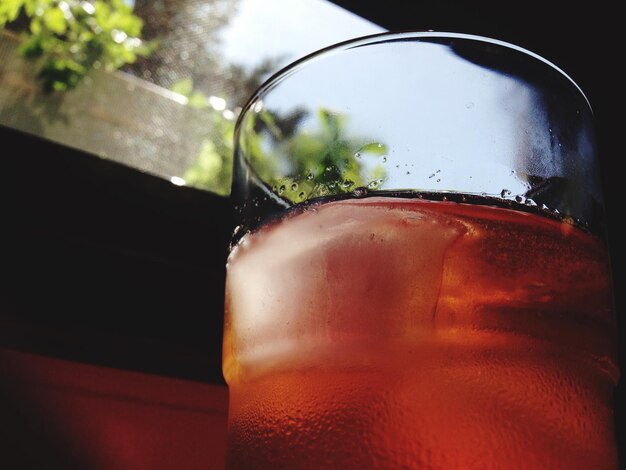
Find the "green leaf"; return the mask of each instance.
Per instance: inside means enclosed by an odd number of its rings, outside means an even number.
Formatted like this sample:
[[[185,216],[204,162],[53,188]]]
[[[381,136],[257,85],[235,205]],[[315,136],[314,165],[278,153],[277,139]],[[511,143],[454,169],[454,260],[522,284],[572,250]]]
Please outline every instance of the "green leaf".
[[[357,151],[362,154],[371,154],[379,156],[383,155],[387,152],[387,148],[384,144],[377,142],[372,142],[359,147],[361,148]]]
[[[0,0],[0,29],[6,24],[16,20],[23,5],[24,1],[22,0]]]
[[[53,8],[49,8],[44,11],[42,18],[44,24],[48,29],[54,33],[61,35],[65,33],[67,29],[67,24],[66,19],[62,10],[58,6]]]
[[[189,97],[187,105],[191,107],[198,109],[202,109],[208,107],[208,102],[207,98],[203,93],[198,91],[194,91]]]
[[[211,140],[204,140],[196,161],[192,167],[188,169],[184,176],[186,183],[190,186],[209,189],[219,194],[227,195],[230,190],[230,185],[231,169],[232,163],[230,158],[230,154],[225,155],[218,151],[219,146]]]
[[[70,90],[76,87],[87,71],[79,64],[69,60],[65,60],[57,58],[52,58],[45,63],[38,71],[37,78],[41,81],[44,92],[49,93],[55,91],[63,91]]]
[[[111,28],[118,29],[123,31],[130,36],[136,36],[140,34],[143,24],[142,20],[134,15],[129,11],[124,11],[120,10],[111,14],[111,15],[108,19],[108,23]]]
[[[41,7],[42,0],[25,0],[23,1],[22,1],[26,15],[30,17],[34,16],[37,10],[37,9]],[[43,0],[46,1],[49,5],[50,1],[48,0]]]
[[[37,36],[32,36],[22,43],[18,49],[19,53],[28,58],[35,58],[43,56],[44,50],[40,38]]]
[[[193,88],[193,80],[190,78],[185,78],[175,82],[171,85],[170,90],[174,92],[182,95],[188,97],[191,95]]]
[[[109,70],[114,70],[126,64],[136,61],[138,56],[147,56],[154,51],[157,45],[155,41],[143,42],[140,37],[143,22],[123,0],[67,0],[63,3],[59,0],[0,0],[0,30],[5,22],[16,18],[22,10],[30,20],[29,30],[20,51],[23,56],[29,58],[44,57],[38,72],[38,76],[45,91],[62,90],[69,90],[75,87],[89,71],[97,67]]]
[[[95,9],[94,14],[95,19],[100,28],[109,31],[113,28],[109,28],[108,19],[111,14],[111,6],[105,1],[98,0],[93,3]]]
[[[40,35],[43,29],[41,18],[36,17],[31,20],[30,26],[30,30],[33,35]]]

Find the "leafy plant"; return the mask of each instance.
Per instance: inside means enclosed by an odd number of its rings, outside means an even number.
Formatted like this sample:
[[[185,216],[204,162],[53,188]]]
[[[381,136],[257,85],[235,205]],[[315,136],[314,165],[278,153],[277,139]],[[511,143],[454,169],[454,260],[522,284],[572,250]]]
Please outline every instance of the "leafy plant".
[[[19,50],[24,57],[38,60],[37,75],[45,92],[73,89],[93,69],[115,70],[124,65],[133,62],[140,56],[148,56],[157,45],[153,42],[145,42],[140,39],[143,22],[123,0],[0,0],[0,30],[8,24],[21,20],[27,23],[27,30],[22,30],[23,42]]]
[[[230,191],[232,172],[233,139],[235,123],[235,116],[233,112],[225,109],[225,101],[217,97],[210,97],[195,88],[192,78],[185,78],[174,83],[169,89],[187,98],[187,106],[204,111],[203,117],[209,120],[202,123],[212,130],[212,138],[206,138],[202,140],[199,152],[193,165],[182,175],[186,185],[208,190],[223,195],[228,195]],[[215,105],[216,99],[219,104],[223,104],[224,108]],[[230,114],[229,119],[224,116]]]
[[[255,113],[249,113],[244,127],[246,153],[254,172],[280,197],[293,203],[316,197],[336,195],[351,192],[358,188],[379,189],[386,176],[384,164],[387,145],[368,139],[346,136],[346,117],[321,108],[316,112],[319,131],[311,133],[298,132],[298,126],[307,116],[307,112],[297,110],[288,116],[278,116],[265,110]],[[224,195],[229,195],[233,164],[234,113],[219,106],[215,108],[210,102],[221,98],[209,97],[195,89],[192,79],[184,79],[175,83],[170,89],[187,97],[187,106],[206,110],[213,136],[203,140],[200,151],[193,165],[188,169],[183,178],[187,185],[209,190]]]
[[[378,189],[387,175],[382,164],[387,148],[384,144],[367,139],[356,138],[346,134],[346,117],[322,108],[317,111],[318,132],[283,134],[272,140],[277,143],[277,148],[273,155],[250,153],[251,164],[264,180],[271,183],[272,190],[283,198],[293,203],[317,197],[337,195],[351,192],[358,188]],[[276,118],[263,110],[260,114],[268,129],[273,128],[267,124],[271,120],[273,126]],[[274,160],[283,171],[264,172],[269,160]]]

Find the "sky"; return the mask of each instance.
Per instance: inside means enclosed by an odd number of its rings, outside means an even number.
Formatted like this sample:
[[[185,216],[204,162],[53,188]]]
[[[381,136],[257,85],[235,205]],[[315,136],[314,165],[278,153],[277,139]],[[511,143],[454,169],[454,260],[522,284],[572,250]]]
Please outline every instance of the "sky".
[[[223,57],[233,63],[244,64],[251,68],[258,64],[265,57],[283,57],[283,65],[318,49],[352,38],[384,31],[381,27],[325,0],[240,0],[238,6],[239,12],[222,31],[221,36]]]

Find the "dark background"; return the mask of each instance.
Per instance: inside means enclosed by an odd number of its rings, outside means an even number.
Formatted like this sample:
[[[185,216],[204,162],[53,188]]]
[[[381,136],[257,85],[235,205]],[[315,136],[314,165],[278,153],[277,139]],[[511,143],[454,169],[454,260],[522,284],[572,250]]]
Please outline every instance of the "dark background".
[[[224,384],[220,369],[224,268],[232,222],[229,200],[190,188],[174,186],[168,182],[107,161],[0,127],[0,164],[2,209],[0,261],[0,345],[54,356],[206,382]],[[354,0],[333,2],[391,30],[436,30],[478,34],[511,42],[540,54],[567,72],[585,92],[595,112],[607,214],[607,230],[613,268],[621,338],[625,338],[622,282],[623,270],[619,208],[622,173],[617,141],[625,133],[621,129],[623,102],[616,69],[620,62],[617,20],[619,14],[600,2],[586,3],[580,7],[564,2],[467,2],[444,0],[429,2],[388,1],[371,3]],[[621,449],[625,449],[625,392],[622,384],[617,390],[617,423]],[[625,357],[622,340],[621,363]]]

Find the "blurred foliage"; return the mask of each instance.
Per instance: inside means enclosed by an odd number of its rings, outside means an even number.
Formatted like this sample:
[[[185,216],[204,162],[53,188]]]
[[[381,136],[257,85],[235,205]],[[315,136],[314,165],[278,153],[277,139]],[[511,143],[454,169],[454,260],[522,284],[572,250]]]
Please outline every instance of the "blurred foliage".
[[[270,183],[273,192],[293,203],[317,197],[337,195],[351,192],[358,188],[376,189],[384,182],[385,172],[382,162],[387,149],[384,144],[367,139],[346,135],[346,117],[325,109],[318,109],[317,114],[317,133],[295,132],[298,126],[292,123],[295,116],[299,122],[307,116],[304,112],[295,113],[286,120],[281,120],[267,111],[259,113],[264,125],[260,126],[261,132],[252,132],[252,138],[261,140],[263,133],[272,133],[270,141],[275,148],[271,153],[261,151],[267,146],[255,145],[249,155],[251,163],[261,178]]]
[[[186,97],[188,106],[197,109],[205,110],[204,116],[208,116],[209,122],[206,123],[206,127],[211,130],[215,138],[205,138],[201,143],[200,151],[194,163],[183,176],[186,185],[208,190],[223,195],[228,195],[230,191],[232,172],[233,139],[235,123],[233,112],[225,109],[225,100],[215,97],[210,97],[194,88],[194,84],[192,78],[186,78],[174,83],[169,89]],[[216,104],[224,104],[224,109],[214,109]]]
[[[178,3],[137,0],[136,13],[151,20],[145,29],[150,41],[141,40],[144,22],[124,0],[0,0],[0,30],[6,26],[22,34],[21,55],[37,61],[37,76],[45,92],[73,89],[93,69],[115,70],[121,67],[184,96],[189,107],[201,112],[193,117],[197,125],[210,130],[210,135],[202,140],[195,162],[183,175],[186,184],[225,195],[230,193],[233,164],[235,120],[244,102],[275,69],[279,58],[262,60],[253,70],[234,64],[223,65],[217,56],[206,52],[218,44],[217,30],[234,14],[238,3],[231,0],[208,0],[202,7],[180,9]],[[384,181],[385,173],[380,162],[387,150],[383,144],[346,135],[346,117],[323,109],[310,116],[308,112],[296,109],[290,115],[280,116],[266,110],[249,113],[243,131],[247,155],[254,170],[278,196],[293,203],[310,198],[346,193],[360,187],[375,189]],[[187,45],[190,25],[213,32],[202,39],[205,47],[195,48]],[[201,90],[221,89],[228,95],[224,98],[210,96]],[[207,7],[218,16],[205,26]],[[156,41],[161,31],[166,31],[157,50]],[[300,125],[306,120],[309,133],[301,132]]]
[[[145,42],[140,39],[143,22],[123,0],[0,0],[0,29],[13,22],[20,22],[26,25],[22,30],[23,42],[20,48],[21,54],[26,58],[38,60],[37,76],[45,92],[73,89],[93,69],[115,70],[126,64],[134,62],[140,56],[148,56],[156,46],[156,42]]]
[[[362,138],[349,138],[345,131],[345,117],[321,108],[317,113],[317,132],[312,133],[298,132],[300,124],[309,117],[306,111],[296,110],[287,116],[279,116],[265,110],[257,112],[250,111],[242,124],[242,146],[256,174],[280,197],[292,203],[302,202],[307,199],[349,193],[358,188],[378,189],[385,179],[384,161],[387,149],[385,144]],[[229,194],[232,174],[234,148],[235,113],[220,106],[224,101],[216,97],[208,97],[195,89],[192,79],[184,79],[175,83],[170,89],[187,97],[187,106],[205,110],[210,120],[208,127],[212,129],[213,138],[204,139],[196,160],[183,177],[187,185],[205,189],[225,195]]]

